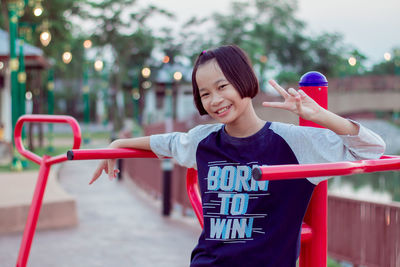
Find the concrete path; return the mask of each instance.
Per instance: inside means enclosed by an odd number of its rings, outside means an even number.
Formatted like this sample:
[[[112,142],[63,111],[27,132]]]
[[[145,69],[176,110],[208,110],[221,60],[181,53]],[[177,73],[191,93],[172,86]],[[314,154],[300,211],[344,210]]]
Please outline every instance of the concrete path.
[[[97,165],[98,161],[77,161],[64,163],[60,168],[59,177],[61,186],[69,193],[76,197],[77,203],[79,223],[77,227],[60,230],[44,230],[36,232],[31,249],[28,265],[33,267],[108,266],[138,266],[142,267],[151,266],[161,266],[170,267],[189,266],[191,251],[197,242],[201,230],[195,218],[184,218],[174,215],[170,218],[163,218],[160,214],[160,204],[150,198],[141,191],[127,178],[121,181],[111,181],[104,175],[95,183],[89,187],[88,183],[91,175]],[[22,234],[0,235],[0,267],[15,266]]]

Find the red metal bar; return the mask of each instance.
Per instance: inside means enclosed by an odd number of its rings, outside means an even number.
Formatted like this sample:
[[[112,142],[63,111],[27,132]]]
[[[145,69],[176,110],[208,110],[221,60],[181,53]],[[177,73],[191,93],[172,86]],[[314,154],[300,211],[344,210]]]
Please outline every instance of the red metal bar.
[[[202,206],[201,198],[199,190],[198,179],[197,170],[191,168],[187,170],[187,182],[186,180],[187,193],[192,206],[199,222],[202,228],[204,227],[204,222]]]
[[[36,227],[39,215],[46,186],[51,165],[48,165],[47,160],[50,156],[44,155],[41,162],[40,167],[38,179],[36,184],[31,206],[28,215],[22,239],[17,262],[16,267],[25,267],[28,259],[30,250]]]
[[[123,148],[119,148],[117,149],[72,149],[67,152],[67,156],[69,160],[91,160],[106,159],[129,158],[158,158],[152,151],[135,149]]]
[[[301,233],[301,242],[303,243],[308,241],[311,240],[312,236],[312,228],[310,226],[303,222],[302,224]]]
[[[15,126],[14,135],[15,145],[19,153],[28,159],[40,165],[39,175],[37,180],[31,205],[29,211],[22,239],[16,266],[19,267],[25,267],[27,263],[39,215],[51,165],[57,163],[68,160],[65,154],[53,157],[46,155],[40,156],[32,152],[25,149],[22,142],[22,134],[23,124],[26,122],[51,123],[69,123],[72,129],[74,137],[74,141],[73,148],[79,148],[81,141],[81,133],[79,125],[73,117],[67,116],[39,115],[25,115],[20,117]]]
[[[377,160],[362,160],[350,162],[340,162],[316,164],[290,165],[282,165],[259,167],[253,169],[253,178],[257,180],[271,180],[294,179],[301,179],[307,177],[342,176],[360,173],[366,173],[384,171],[396,171],[400,170],[400,156],[387,156]]]
[[[58,115],[22,115],[18,120],[15,127],[14,134],[15,145],[19,153],[28,159],[40,165],[42,162],[42,158],[36,154],[32,152],[25,149],[22,142],[22,130],[24,122],[52,123],[68,123],[71,127],[73,132],[74,138],[73,148],[77,150],[80,146],[81,140],[81,133],[80,128],[78,122],[74,118],[70,116]],[[50,162],[58,163],[66,160],[66,157],[63,155],[51,158]]]

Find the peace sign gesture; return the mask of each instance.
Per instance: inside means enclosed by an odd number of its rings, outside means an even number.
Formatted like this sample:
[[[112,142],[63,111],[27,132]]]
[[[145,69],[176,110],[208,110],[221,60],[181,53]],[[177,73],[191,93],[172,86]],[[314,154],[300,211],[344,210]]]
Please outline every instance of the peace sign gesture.
[[[323,108],[310,97],[302,90],[295,91],[292,87],[286,90],[273,80],[269,80],[269,82],[274,89],[284,98],[284,102],[264,102],[261,104],[265,107],[278,108],[290,111],[296,114],[304,119],[313,121],[313,119]]]

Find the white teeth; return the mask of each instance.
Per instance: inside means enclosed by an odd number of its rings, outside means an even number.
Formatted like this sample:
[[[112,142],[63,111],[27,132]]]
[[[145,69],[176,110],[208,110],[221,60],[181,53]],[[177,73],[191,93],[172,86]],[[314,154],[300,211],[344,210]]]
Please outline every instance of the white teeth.
[[[223,108],[219,110],[218,109],[216,113],[219,114],[223,113],[224,112],[229,109],[229,107],[225,107]]]

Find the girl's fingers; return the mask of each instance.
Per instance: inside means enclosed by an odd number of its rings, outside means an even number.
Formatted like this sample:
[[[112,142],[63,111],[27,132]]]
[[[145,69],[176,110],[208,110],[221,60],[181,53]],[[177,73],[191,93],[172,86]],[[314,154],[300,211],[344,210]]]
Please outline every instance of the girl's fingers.
[[[95,171],[91,180],[89,183],[90,184],[91,184],[98,179],[98,178],[101,174],[103,170],[105,165],[103,164],[105,163],[101,163],[97,168]]]
[[[277,108],[286,108],[286,105],[282,102],[264,102],[263,101],[262,106],[266,107]]]
[[[107,160],[108,168],[108,175],[110,180],[111,180],[116,177],[116,176],[114,168],[116,160],[117,159],[109,159],[111,160]]]
[[[288,92],[277,83],[273,80],[269,80],[269,84],[283,97],[286,99],[289,95]]]
[[[290,89],[289,87],[288,92],[290,95],[295,97],[299,95],[299,94],[295,89],[291,88]]]
[[[296,95],[296,100],[295,104],[296,102],[297,113],[300,114],[302,113],[302,102],[301,97],[299,94],[297,97]]]
[[[103,170],[103,169],[100,165],[96,170],[93,175],[92,180],[90,180],[89,184],[91,184],[95,181],[100,177],[101,173]]]
[[[97,180],[100,175],[94,175],[90,182],[89,181],[89,185],[90,185]]]

